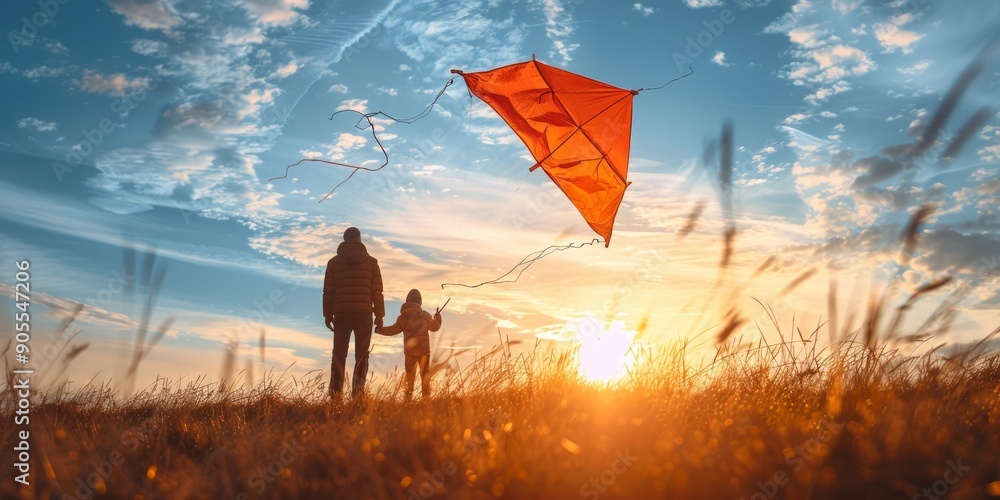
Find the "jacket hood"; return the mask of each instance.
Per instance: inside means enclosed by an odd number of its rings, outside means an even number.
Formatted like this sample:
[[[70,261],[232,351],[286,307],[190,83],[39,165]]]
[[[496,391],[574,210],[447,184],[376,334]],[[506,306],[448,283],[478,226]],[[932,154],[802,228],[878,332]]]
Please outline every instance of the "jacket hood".
[[[414,319],[420,316],[423,311],[419,303],[411,302],[405,302],[400,309],[400,314],[408,320]]]
[[[411,289],[406,297],[406,302],[411,302],[417,304],[418,306],[422,305],[422,298],[419,290],[415,289]]]
[[[367,259],[368,255],[366,247],[358,240],[353,240],[340,243],[337,250],[337,255],[341,257],[348,262],[355,263],[362,262]]]

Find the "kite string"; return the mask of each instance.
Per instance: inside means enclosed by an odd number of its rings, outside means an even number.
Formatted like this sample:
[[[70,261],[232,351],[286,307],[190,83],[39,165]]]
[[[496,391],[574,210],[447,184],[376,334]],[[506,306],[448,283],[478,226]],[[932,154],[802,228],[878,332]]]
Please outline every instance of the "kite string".
[[[641,92],[647,90],[658,90],[663,88],[672,83],[685,78],[689,76],[694,73],[693,68],[689,67],[689,72],[679,77],[677,77],[657,87],[643,88],[636,90],[636,92]]]
[[[380,115],[396,122],[410,124],[428,115],[437,102],[446,91],[454,82],[457,77],[451,77],[437,93],[431,103],[418,114],[408,118],[396,118],[382,111],[378,111],[362,114],[362,118],[357,121],[356,128],[363,130],[368,127],[358,127],[362,120],[368,119],[369,126],[373,126],[370,118]],[[332,120],[334,116],[340,113],[349,111],[359,113],[359,111],[348,109],[340,110],[333,113],[330,118]]]
[[[268,182],[287,178],[291,168],[306,162],[314,162],[354,169],[350,175],[338,184],[319,200],[319,204],[327,199],[341,186],[348,181],[360,170],[376,172],[388,165],[388,155],[377,134],[372,118],[380,115],[399,123],[411,124],[418,120],[427,116],[447,89],[453,84],[456,77],[451,77],[437,93],[431,103],[418,114],[408,118],[397,118],[381,111],[366,113],[352,109],[345,109],[336,111],[330,116],[329,121],[341,113],[348,112],[360,114],[360,118],[355,125],[360,131],[370,127],[372,136],[383,156],[383,163],[375,168],[315,158],[304,158],[286,167],[283,175],[270,178]],[[367,122],[367,126],[362,126],[362,122]]]
[[[552,245],[540,251],[533,252],[524,257],[521,261],[504,274],[494,279],[474,285],[470,285],[459,283],[445,283],[440,286],[443,289],[448,286],[471,288],[477,288],[484,285],[516,282],[520,277],[532,264],[553,253],[570,249],[579,249],[597,243],[604,243],[604,239],[595,238],[590,241],[577,244],[573,243],[566,245]],[[512,280],[501,281],[506,277],[514,273],[520,267],[521,269]]]

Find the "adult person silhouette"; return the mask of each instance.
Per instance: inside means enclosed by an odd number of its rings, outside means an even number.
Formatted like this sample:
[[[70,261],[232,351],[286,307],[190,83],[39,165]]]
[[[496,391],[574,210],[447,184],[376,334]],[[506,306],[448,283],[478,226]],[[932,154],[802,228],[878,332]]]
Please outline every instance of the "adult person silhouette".
[[[345,365],[352,332],[355,338],[355,366],[352,379],[352,396],[356,398],[363,394],[368,368],[369,349],[373,328],[373,313],[375,326],[382,327],[385,313],[382,278],[377,260],[369,255],[361,239],[360,229],[350,226],[344,233],[343,242],[339,244],[336,255],[329,260],[326,271],[323,292],[323,314],[326,326],[334,333],[334,343],[329,394],[334,401],[339,401],[342,396],[345,377]]]

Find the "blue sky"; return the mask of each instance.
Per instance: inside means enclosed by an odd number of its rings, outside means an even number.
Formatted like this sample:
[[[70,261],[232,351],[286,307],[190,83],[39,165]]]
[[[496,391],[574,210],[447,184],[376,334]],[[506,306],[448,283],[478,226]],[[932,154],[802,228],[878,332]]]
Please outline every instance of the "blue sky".
[[[845,317],[883,289],[901,295],[947,273],[957,277],[944,291],[967,290],[952,331],[941,340],[966,341],[992,331],[998,307],[1000,121],[997,116],[1000,66],[995,52],[957,106],[933,151],[941,151],[976,111],[991,107],[958,158],[944,165],[929,158],[904,169],[886,159],[885,146],[912,143],[921,136],[947,90],[1000,27],[1000,6],[997,2],[692,0],[639,3],[584,1],[363,2],[111,0],[44,7],[31,2],[7,7],[0,73],[6,97],[0,128],[2,261],[32,260],[36,331],[52,331],[76,304],[84,304],[77,341],[91,343],[69,371],[73,380],[118,378],[138,314],[118,290],[124,246],[154,252],[168,270],[153,322],[176,316],[173,327],[143,366],[140,379],[219,373],[224,342],[239,342],[241,359],[254,359],[258,330],[268,330],[267,366],[328,371],[331,337],[319,317],[322,270],[348,225],[360,226],[369,249],[381,262],[392,317],[409,288],[421,288],[429,308],[451,297],[440,346],[491,346],[499,328],[514,338],[569,343],[582,320],[620,320],[632,331],[645,322],[644,342],[658,343],[718,322],[721,301],[712,296],[726,218],[738,229],[734,264],[725,278],[739,284],[747,316],[758,316],[750,297],[778,304],[804,318],[824,319],[828,282],[837,279]],[[457,79],[426,118],[411,125],[375,120],[390,161],[379,173],[360,172],[324,203],[316,202],[350,171],[313,163],[293,168],[288,178],[268,182],[301,157],[322,158],[375,166],[383,159],[370,135],[346,115],[329,120],[332,111],[346,108],[409,116],[424,108],[457,68],[474,72],[529,59],[537,59],[623,88],[655,87],[693,68],[696,73],[665,88],[636,95],[628,188],[610,248],[590,247],[554,255],[533,265],[517,283],[468,290],[438,287],[443,282],[477,283],[498,276],[528,253],[553,245],[589,241],[594,234],[543,173],[526,173],[533,161],[507,126]],[[717,138],[726,119],[735,126],[734,213],[722,213],[713,169],[701,164],[706,145]],[[897,238],[914,206],[936,203],[914,258],[902,260]],[[401,340],[384,337],[374,350],[375,370],[390,370],[401,361]],[[708,208],[693,234],[677,238],[687,214],[702,200]],[[789,280],[814,267],[818,273],[792,294],[777,293]],[[772,255],[777,261],[764,276],[746,279]],[[9,296],[13,264],[0,282]]]

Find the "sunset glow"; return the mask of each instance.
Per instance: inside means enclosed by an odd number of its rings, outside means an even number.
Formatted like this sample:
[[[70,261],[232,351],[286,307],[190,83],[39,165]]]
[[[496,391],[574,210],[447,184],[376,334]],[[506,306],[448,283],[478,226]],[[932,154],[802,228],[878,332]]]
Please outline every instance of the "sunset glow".
[[[613,382],[626,376],[635,359],[630,352],[634,333],[626,329],[624,322],[614,320],[606,330],[598,322],[591,320],[584,320],[576,326],[580,341],[579,362],[579,373],[589,382]]]

